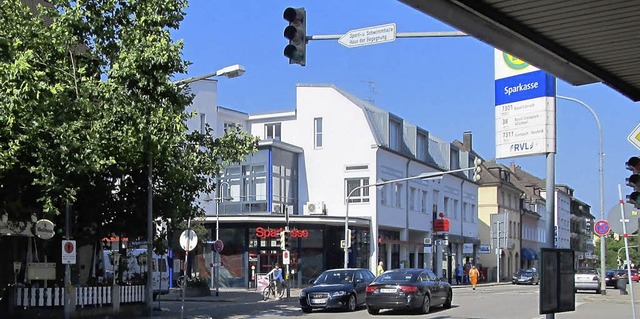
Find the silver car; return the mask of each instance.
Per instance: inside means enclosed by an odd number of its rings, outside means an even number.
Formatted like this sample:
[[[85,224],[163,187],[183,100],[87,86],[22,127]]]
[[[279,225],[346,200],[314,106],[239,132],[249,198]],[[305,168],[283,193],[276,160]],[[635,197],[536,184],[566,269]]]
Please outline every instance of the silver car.
[[[599,295],[601,291],[600,286],[601,282],[598,273],[595,269],[581,268],[582,269],[577,269],[574,276],[575,280],[574,292],[577,292],[579,290],[593,290]]]

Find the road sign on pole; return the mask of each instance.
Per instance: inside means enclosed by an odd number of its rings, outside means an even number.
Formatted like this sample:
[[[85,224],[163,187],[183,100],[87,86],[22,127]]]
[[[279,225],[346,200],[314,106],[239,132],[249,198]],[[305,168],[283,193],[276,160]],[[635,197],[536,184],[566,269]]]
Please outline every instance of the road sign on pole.
[[[609,223],[605,220],[598,220],[594,225],[594,231],[597,235],[602,236],[603,236],[609,233],[610,229]]]
[[[637,148],[640,149],[640,124],[638,125],[637,125],[627,138],[629,142]]]
[[[181,246],[184,250],[189,251],[193,250],[196,246],[197,245],[198,237],[195,231],[189,229],[182,232],[179,239],[180,243]]]
[[[76,264],[76,258],[77,254],[76,245],[76,241],[74,240],[63,240],[62,243],[62,264]]]
[[[396,24],[394,23],[352,30],[349,31],[339,38],[338,42],[344,46],[350,48],[376,44],[395,41],[396,37]]]

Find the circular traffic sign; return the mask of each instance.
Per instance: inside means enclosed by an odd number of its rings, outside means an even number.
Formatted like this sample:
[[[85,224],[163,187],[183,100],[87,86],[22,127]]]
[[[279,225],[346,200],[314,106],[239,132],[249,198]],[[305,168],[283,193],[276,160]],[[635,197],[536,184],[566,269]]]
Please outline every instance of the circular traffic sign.
[[[594,231],[597,235],[602,236],[603,236],[609,233],[610,229],[611,231],[609,224],[606,220],[598,220],[594,225]]]
[[[186,230],[181,233],[179,241],[181,246],[184,250],[189,251],[193,250],[196,246],[197,245],[198,237],[195,232],[196,231],[190,230]]]
[[[74,249],[74,244],[71,242],[66,242],[64,246],[64,249],[67,254],[69,254],[73,253]]]
[[[624,219],[622,217],[621,208],[621,204],[615,204],[609,211],[606,218],[612,231],[618,234],[623,235],[625,229],[627,234],[634,233],[638,228],[638,224],[639,218],[638,209],[636,209],[634,205],[627,203],[623,204]],[[624,220],[626,226],[623,229],[622,221]]]
[[[219,253],[220,252],[223,250],[224,246],[223,241],[218,239],[213,244],[214,250]]]

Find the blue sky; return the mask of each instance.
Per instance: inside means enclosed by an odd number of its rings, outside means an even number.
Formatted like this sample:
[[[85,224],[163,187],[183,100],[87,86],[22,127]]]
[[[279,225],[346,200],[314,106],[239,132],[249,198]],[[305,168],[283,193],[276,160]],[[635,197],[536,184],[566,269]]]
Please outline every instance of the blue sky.
[[[307,12],[307,35],[342,34],[354,29],[396,22],[398,32],[423,31],[453,31],[451,27],[395,0],[347,1],[325,0],[321,1],[193,0],[187,10],[187,15],[179,30],[173,32],[174,39],[184,41],[184,58],[192,62],[187,77],[210,73],[225,66],[238,63],[244,65],[247,71],[241,78],[219,79],[218,104],[251,114],[295,109],[295,87],[297,83],[331,83],[363,99],[373,100],[374,104],[427,130],[432,134],[447,141],[461,140],[464,130],[473,132],[473,147],[484,159],[495,158],[494,79],[493,48],[473,37],[398,39],[394,42],[349,49],[334,40],[310,41],[307,47],[307,66],[289,65],[282,51],[288,42],[282,35],[287,23],[281,16],[286,7],[305,7]],[[639,105],[603,84],[574,87],[558,79],[557,94],[578,99],[591,106],[600,118],[603,132],[605,192],[604,215],[618,202],[618,185],[622,184],[623,197],[632,192],[624,183],[630,173],[624,164],[630,156],[640,155],[640,151],[627,141],[627,136],[638,124]],[[574,195],[591,206],[594,216],[600,217],[599,164],[599,142],[596,122],[588,110],[575,102],[557,100],[557,134],[556,183],[570,185],[575,191]],[[507,165],[512,162],[540,178],[546,176],[546,160],[544,155],[498,160]]]

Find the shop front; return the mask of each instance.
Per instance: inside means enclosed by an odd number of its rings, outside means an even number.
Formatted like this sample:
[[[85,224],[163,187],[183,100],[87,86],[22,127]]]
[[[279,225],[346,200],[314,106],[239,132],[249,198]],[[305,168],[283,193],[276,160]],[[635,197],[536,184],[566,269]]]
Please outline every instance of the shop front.
[[[259,218],[263,221],[247,222],[230,222],[220,223],[219,237],[224,243],[224,249],[220,252],[219,287],[255,287],[255,282],[259,275],[267,274],[277,262],[283,269],[288,271],[293,287],[298,287],[308,284],[309,280],[313,279],[326,269],[342,268],[344,252],[340,242],[344,239],[344,226],[336,223],[305,223],[299,222],[291,223],[288,243],[290,247],[289,254],[289,265],[285,264],[283,253],[280,242],[280,233],[286,229],[281,217],[278,221],[271,220],[277,218]],[[351,226],[353,244],[350,248],[349,259],[349,267],[357,267],[368,268],[369,256],[369,230],[368,221],[362,221],[360,225]],[[206,224],[215,234],[215,222]],[[179,265],[179,261],[172,264]],[[211,259],[205,256],[204,259]]]

